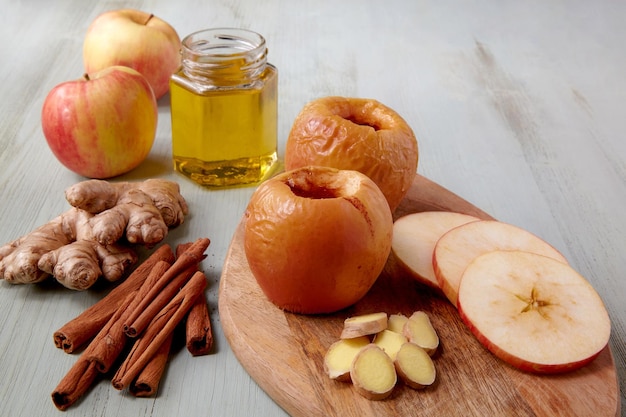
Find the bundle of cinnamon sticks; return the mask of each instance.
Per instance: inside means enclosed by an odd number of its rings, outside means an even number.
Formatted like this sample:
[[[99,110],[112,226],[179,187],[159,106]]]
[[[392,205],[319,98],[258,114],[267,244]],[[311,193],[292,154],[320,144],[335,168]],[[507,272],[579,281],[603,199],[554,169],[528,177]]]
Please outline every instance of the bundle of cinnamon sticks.
[[[60,382],[52,394],[53,403],[60,410],[65,410],[73,404],[91,387],[98,376],[108,373],[116,363],[123,359],[112,378],[112,385],[119,390],[127,388],[134,396],[150,396],[155,394],[166,366],[175,330],[181,323],[185,323],[186,347],[193,356],[208,354],[211,350],[213,339],[207,302],[204,292],[206,285],[206,277],[198,268],[210,243],[208,238],[200,238],[194,242],[178,245],[176,255],[168,244],[162,245],[148,258],[121,284],[100,301],[66,324],[53,334],[55,345],[69,354],[88,344],[74,365]],[[125,358],[119,358],[130,344],[133,343]]]

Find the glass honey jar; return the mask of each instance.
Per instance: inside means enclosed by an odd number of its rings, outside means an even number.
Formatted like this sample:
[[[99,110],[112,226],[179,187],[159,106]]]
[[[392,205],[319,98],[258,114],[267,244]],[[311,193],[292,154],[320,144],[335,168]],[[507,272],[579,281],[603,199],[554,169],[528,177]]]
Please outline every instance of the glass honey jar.
[[[175,170],[206,187],[230,187],[258,183],[270,175],[277,161],[277,103],[278,70],[267,61],[268,50],[265,39],[257,33],[245,29],[219,28],[199,31],[186,36],[182,42],[182,66],[170,79],[170,88],[173,162]]]

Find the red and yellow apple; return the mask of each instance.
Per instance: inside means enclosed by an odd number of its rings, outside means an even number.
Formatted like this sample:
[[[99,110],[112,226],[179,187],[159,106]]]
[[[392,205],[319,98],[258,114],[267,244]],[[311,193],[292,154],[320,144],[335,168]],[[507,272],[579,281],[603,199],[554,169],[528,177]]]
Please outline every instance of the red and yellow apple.
[[[165,21],[151,14],[142,11],[131,9],[123,9],[106,12],[98,16],[90,25],[85,36],[83,47],[83,60],[86,73],[96,72],[108,67],[118,65],[127,66],[136,70],[146,77],[152,88],[157,99],[164,95],[169,89],[169,80],[180,64],[180,53],[181,41],[175,29]]]
[[[533,253],[513,250],[496,250],[479,256],[469,263],[461,280],[458,295],[458,310],[463,321],[482,344],[496,356],[513,366],[525,371],[536,373],[557,373],[575,370],[593,361],[608,344],[611,331],[610,319],[601,298],[589,283],[569,265],[549,257]]]
[[[155,136],[158,116],[156,99],[148,82],[138,71],[122,66],[114,66],[79,79],[62,83],[53,88],[45,99],[42,111],[42,126],[44,135],[50,148],[59,161],[73,172],[86,177],[101,179],[113,177],[130,171],[144,161],[151,149]]]
[[[285,166],[287,170],[310,165],[330,166],[339,169],[356,170],[370,177],[379,187],[385,196],[392,211],[397,207],[408,191],[415,177],[418,163],[418,150],[416,137],[408,124],[397,112],[375,100],[371,99],[336,97],[323,97],[306,104],[295,120],[287,140],[285,154]]]
[[[350,306],[360,300],[370,289],[383,269],[390,252],[392,231],[392,216],[384,195],[372,180],[357,171],[339,170],[328,167],[310,166],[285,172],[262,183],[254,193],[245,212],[244,243],[246,257],[254,277],[269,300],[282,309],[296,313],[313,314],[334,312]]]

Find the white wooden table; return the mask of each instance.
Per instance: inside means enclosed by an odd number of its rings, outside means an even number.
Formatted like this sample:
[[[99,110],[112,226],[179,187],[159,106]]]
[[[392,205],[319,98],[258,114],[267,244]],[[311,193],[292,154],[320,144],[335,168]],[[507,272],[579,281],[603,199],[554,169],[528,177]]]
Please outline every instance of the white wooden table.
[[[398,111],[413,127],[419,140],[420,160],[418,171],[498,218],[530,230],[560,249],[603,297],[613,322],[612,346],[622,388],[622,404],[626,382],[626,49],[626,3],[615,0],[555,2],[413,0],[363,1],[196,0],[119,2],[66,0],[0,1],[0,243],[5,243],[50,220],[68,207],[62,196],[65,188],[83,179],[64,168],[48,149],[41,130],[40,113],[45,94],[56,84],[82,75],[81,43],[88,25],[99,13],[122,5],[151,12],[170,22],[182,36],[199,29],[225,26],[251,28],[267,37],[271,61],[280,71],[279,133],[281,154],[293,119],[307,101],[325,94],[375,98]],[[170,178],[179,182],[192,211],[185,224],[167,236],[172,245],[207,235],[212,241],[203,267],[211,282],[208,291],[216,337],[216,353],[192,359],[183,349],[174,355],[156,398],[138,399],[114,390],[105,379],[66,414],[80,416],[277,416],[285,413],[258,387],[238,363],[222,333],[217,308],[218,283],[227,247],[254,187],[209,192],[173,172],[171,165],[169,105],[167,96],[159,101],[159,128],[151,155],[138,169],[120,179]],[[0,416],[57,415],[49,395],[77,358],[53,347],[52,332],[102,297],[106,290],[73,292],[54,284],[15,286],[0,281]]]

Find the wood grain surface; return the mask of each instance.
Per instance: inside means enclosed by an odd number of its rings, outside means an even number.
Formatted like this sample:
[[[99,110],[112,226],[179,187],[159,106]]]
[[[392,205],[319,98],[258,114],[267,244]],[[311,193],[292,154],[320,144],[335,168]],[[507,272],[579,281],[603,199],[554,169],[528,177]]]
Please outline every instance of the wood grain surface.
[[[391,256],[383,272],[366,297],[352,307],[331,315],[308,316],[283,312],[268,301],[257,284],[248,267],[243,248],[243,223],[240,223],[231,243],[224,266],[219,289],[219,309],[224,333],[237,358],[252,377],[280,406],[293,416],[351,416],[355,417],[413,415],[419,410],[419,416],[511,416],[615,416],[620,414],[620,398],[614,359],[608,346],[592,364],[574,372],[557,375],[535,375],[522,372],[505,364],[482,347],[461,322],[455,308],[443,297],[427,289],[400,272]],[[399,383],[389,400],[371,401],[358,395],[350,384],[330,380],[323,371],[323,357],[330,344],[338,339],[345,318],[353,315],[379,311],[408,314],[418,310],[427,311],[442,343],[434,359],[438,374],[436,383],[423,391],[415,391]],[[491,216],[423,176],[418,175],[410,192],[396,212],[396,217],[413,212],[432,210],[450,210],[487,218]]]

